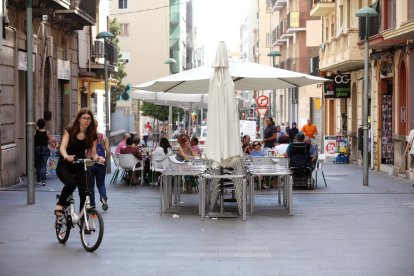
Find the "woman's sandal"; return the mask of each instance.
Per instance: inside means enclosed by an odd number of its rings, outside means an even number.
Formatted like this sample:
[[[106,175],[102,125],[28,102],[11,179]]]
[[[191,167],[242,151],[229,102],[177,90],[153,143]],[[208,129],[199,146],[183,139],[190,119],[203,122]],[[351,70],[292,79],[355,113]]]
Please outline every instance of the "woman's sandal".
[[[64,212],[63,207],[64,206],[58,205],[56,205],[54,212],[55,216],[59,217],[63,216],[63,210]]]

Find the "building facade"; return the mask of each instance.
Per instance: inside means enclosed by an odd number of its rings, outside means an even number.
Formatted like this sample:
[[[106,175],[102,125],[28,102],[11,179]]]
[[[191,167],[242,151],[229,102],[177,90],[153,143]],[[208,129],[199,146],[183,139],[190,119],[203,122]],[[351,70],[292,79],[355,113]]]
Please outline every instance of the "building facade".
[[[318,52],[321,39],[321,21],[319,16],[311,16],[309,12],[311,7],[309,1],[291,0],[273,0],[267,2],[267,6],[271,11],[270,29],[268,37],[270,50],[276,50],[280,52],[280,57],[277,58],[275,66],[285,69],[308,74],[317,73],[316,61],[318,56]],[[304,87],[285,89],[278,89],[276,92],[276,102],[277,110],[275,116],[277,124],[297,122],[299,128],[306,124],[307,118],[311,118],[320,131],[322,124],[322,117],[321,102],[322,88],[316,85],[312,85]],[[321,135],[317,135],[317,143],[320,143]]]
[[[91,107],[90,97],[82,98],[85,93],[80,85],[80,81],[83,77],[82,68],[80,64],[85,48],[91,50],[92,44],[80,38],[80,31],[87,29],[96,24],[102,1],[57,1],[53,0],[39,1],[33,1],[32,7],[33,43],[33,95],[28,95],[26,87],[27,77],[27,35],[25,22],[26,18],[26,1],[18,0],[1,0],[1,6],[4,25],[2,29],[3,33],[0,46],[0,84],[1,94],[0,109],[1,116],[0,121],[1,133],[0,131],[1,151],[0,159],[1,179],[0,186],[5,187],[13,185],[19,181],[19,177],[27,172],[26,164],[27,140],[32,138],[26,137],[26,117],[27,113],[26,106],[28,96],[33,97],[33,109],[34,119],[44,118],[46,122],[46,127],[52,135],[62,135],[64,129],[75,117],[80,107],[84,106]]]

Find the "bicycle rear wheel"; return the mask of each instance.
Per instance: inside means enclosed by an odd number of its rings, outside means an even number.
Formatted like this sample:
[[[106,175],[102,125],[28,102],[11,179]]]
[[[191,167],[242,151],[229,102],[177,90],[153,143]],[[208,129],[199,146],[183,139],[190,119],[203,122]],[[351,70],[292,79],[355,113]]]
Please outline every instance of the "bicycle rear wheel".
[[[70,215],[65,211],[62,217],[56,217],[55,224],[55,229],[57,238],[60,243],[64,243],[68,240],[72,226],[71,219]]]
[[[96,250],[100,245],[103,237],[104,231],[104,225],[102,216],[97,210],[93,209],[89,209],[86,213],[82,219],[80,226],[81,241],[83,246],[87,251],[92,252]]]

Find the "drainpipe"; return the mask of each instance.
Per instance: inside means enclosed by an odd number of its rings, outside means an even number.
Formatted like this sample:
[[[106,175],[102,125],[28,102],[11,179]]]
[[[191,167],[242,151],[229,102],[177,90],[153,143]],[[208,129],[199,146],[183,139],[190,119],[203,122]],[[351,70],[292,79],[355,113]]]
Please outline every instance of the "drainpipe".
[[[27,98],[26,107],[26,144],[27,158],[26,162],[27,178],[27,204],[35,204],[34,177],[34,129],[35,123],[33,119],[33,61],[32,57],[33,53],[33,40],[32,17],[32,0],[26,0],[26,22],[27,64],[27,83],[26,100]]]

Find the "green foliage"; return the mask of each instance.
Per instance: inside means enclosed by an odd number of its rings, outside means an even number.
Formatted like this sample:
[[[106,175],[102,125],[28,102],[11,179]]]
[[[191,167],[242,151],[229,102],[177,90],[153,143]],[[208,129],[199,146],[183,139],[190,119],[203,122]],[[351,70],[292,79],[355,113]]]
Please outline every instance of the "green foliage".
[[[117,80],[118,80],[118,85],[114,86],[111,87],[111,113],[114,113],[116,110],[116,102],[119,98],[120,94],[124,91],[125,87],[123,83],[123,79],[127,76],[127,74],[125,70],[125,64],[120,62],[121,58],[121,50],[119,46],[120,25],[119,24],[116,18],[114,18],[114,19],[110,21],[110,31],[113,35],[113,36],[110,40],[113,45],[117,47],[118,59],[117,65],[118,69],[118,72],[113,72],[112,77]]]
[[[168,106],[161,106],[150,103],[144,102],[142,106],[141,107],[142,115],[152,117],[160,121],[166,121],[168,120],[169,108]],[[181,108],[175,107],[173,107],[173,119],[172,117],[173,122],[179,120],[178,116],[182,117],[185,111]]]

